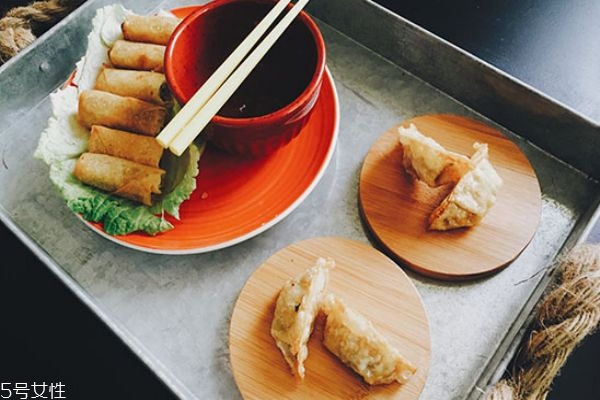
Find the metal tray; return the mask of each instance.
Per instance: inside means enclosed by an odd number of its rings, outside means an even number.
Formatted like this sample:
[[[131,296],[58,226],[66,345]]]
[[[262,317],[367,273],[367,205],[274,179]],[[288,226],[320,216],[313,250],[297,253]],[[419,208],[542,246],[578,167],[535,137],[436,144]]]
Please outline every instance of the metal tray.
[[[479,119],[491,124],[515,141],[529,158],[539,178],[543,195],[542,223],[530,245],[509,267],[490,277],[466,283],[448,283],[431,280],[409,272],[423,298],[430,319],[432,339],[431,369],[421,399],[455,399],[478,398],[488,382],[496,380],[514,351],[533,308],[551,278],[553,261],[566,249],[585,238],[596,217],[600,192],[600,160],[592,154],[600,134],[598,124],[368,0],[332,0],[312,2],[308,10],[319,24],[326,41],[329,67],[337,87],[341,113],[339,140],[334,158],[316,189],[295,211],[268,231],[236,246],[206,254],[179,256],[147,254],[120,246],[92,232],[69,211],[49,180],[47,167],[32,156],[41,131],[45,128],[50,108],[48,95],[64,82],[85,50],[86,38],[95,10],[113,1],[90,0],[39,39],[37,43],[0,68],[0,155],[0,219],[96,314],[154,371],[178,397],[188,399],[241,398],[229,368],[228,327],[234,301],[248,277],[270,254],[293,242],[315,236],[341,236],[369,243],[369,237],[359,215],[357,195],[359,170],[369,147],[383,131],[404,119],[426,113],[454,113]],[[190,1],[130,1],[122,1],[124,6],[140,13],[206,2]]]

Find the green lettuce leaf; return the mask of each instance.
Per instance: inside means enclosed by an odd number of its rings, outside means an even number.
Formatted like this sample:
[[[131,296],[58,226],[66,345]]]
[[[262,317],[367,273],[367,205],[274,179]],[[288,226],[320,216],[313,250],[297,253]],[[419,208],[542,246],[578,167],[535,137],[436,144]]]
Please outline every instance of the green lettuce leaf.
[[[199,147],[194,144],[189,147],[182,155],[178,157],[167,151],[161,162],[161,167],[167,171],[166,177],[163,180],[163,190],[166,194],[158,199],[155,205],[151,209],[151,213],[158,214],[165,212],[179,220],[179,208],[182,203],[190,198],[191,194],[196,188],[196,177],[199,173],[198,162],[205,148],[205,143],[202,143]]]
[[[77,159],[87,148],[89,131],[78,123],[76,116],[79,92],[91,88],[101,66],[107,59],[106,50],[112,42],[120,37],[122,20],[132,12],[117,4],[99,9],[93,20],[93,28],[88,37],[88,48],[85,55],[77,64],[75,80],[76,86],[67,86],[58,90],[51,94],[52,112],[46,128],[41,135],[33,157],[41,160],[50,167],[50,179],[57,188],[71,210],[88,221],[101,223],[106,233],[112,235],[124,235],[137,231],[141,231],[153,235],[173,229],[173,225],[165,219],[165,213],[179,219],[179,206],[189,198],[196,187],[196,179],[199,159],[205,147],[192,144],[185,153],[178,158],[166,150],[160,165],[166,172],[162,184],[162,195],[153,198],[154,206],[150,207],[119,197],[79,182],[72,174]],[[179,104],[174,104],[173,113],[179,110]]]
[[[146,206],[108,194],[80,182],[72,174],[76,159],[70,159],[55,163],[50,166],[50,178],[66,201],[68,207],[87,221],[102,223],[105,232],[110,235],[124,235],[137,231],[142,231],[152,235],[172,229],[173,225],[164,218],[163,210],[158,203],[152,210]],[[163,202],[169,203],[177,213],[179,205],[188,198],[195,185],[195,175],[193,171],[197,171],[197,163],[200,153],[195,145],[190,150],[189,164],[193,164],[192,160],[196,160],[196,166],[188,171],[185,176],[173,191],[164,196]]]
[[[179,206],[190,197],[196,186],[196,177],[198,173],[198,162],[204,146],[198,147],[194,144],[179,158],[180,162],[175,164],[170,171],[184,171],[172,174],[182,176],[174,185],[172,190],[159,199],[153,207],[148,207],[132,201],[114,196],[100,190],[84,184],[74,177],[72,173],[76,162],[76,158],[56,162],[50,165],[50,179],[58,189],[70,209],[88,221],[102,223],[105,232],[110,235],[124,235],[137,231],[142,231],[152,235],[172,229],[173,225],[163,217],[165,212],[179,219]]]

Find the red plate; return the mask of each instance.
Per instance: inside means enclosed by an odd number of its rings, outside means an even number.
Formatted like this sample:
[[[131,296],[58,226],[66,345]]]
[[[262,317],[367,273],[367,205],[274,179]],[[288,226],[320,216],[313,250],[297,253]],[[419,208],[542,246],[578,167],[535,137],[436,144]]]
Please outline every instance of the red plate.
[[[165,254],[188,254],[208,252],[234,245],[264,232],[291,213],[311,192],[320,180],[331,159],[336,145],[339,120],[339,108],[336,90],[330,72],[326,69],[319,98],[308,123],[294,140],[271,155],[258,159],[245,159],[227,154],[214,147],[208,145],[200,161],[197,188],[189,199],[180,206],[180,221],[166,215],[166,219],[174,225],[174,229],[154,236],[143,233],[136,233],[120,236],[112,236],[105,233],[100,224],[85,221],[87,225],[103,236],[124,246],[147,252]],[[171,12],[181,18],[196,10],[199,6],[177,8]]]
[[[184,254],[201,253],[223,248],[239,243],[265,231],[286,217],[310,194],[321,178],[334,152],[337,138],[339,115],[338,99],[332,77],[327,69],[324,77],[320,96],[308,123],[294,140],[271,155],[260,159],[245,159],[229,155],[209,145],[200,161],[197,188],[190,198],[180,206],[180,221],[166,217],[175,226],[172,230],[153,236],[142,233],[136,233],[120,236],[110,236],[103,231],[101,225],[86,223],[106,238],[128,247],[148,252],[166,254]],[[193,8],[174,10],[180,16],[183,11],[190,12]]]

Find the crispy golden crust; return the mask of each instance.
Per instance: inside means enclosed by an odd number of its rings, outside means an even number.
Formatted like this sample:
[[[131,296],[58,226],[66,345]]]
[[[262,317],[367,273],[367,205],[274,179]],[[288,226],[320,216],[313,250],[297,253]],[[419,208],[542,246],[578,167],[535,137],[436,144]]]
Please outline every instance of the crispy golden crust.
[[[366,382],[372,385],[379,384],[386,384],[396,381],[404,384],[416,371],[416,367],[402,356],[398,350],[392,347],[385,337],[379,333],[369,320],[362,315],[348,308],[341,299],[329,294],[324,302],[323,309],[327,317],[324,333],[324,345],[345,364],[361,375]]]
[[[103,67],[98,76],[95,83],[94,89],[107,92],[126,97],[132,97],[163,106],[172,105],[172,95],[168,87],[165,75],[159,72],[131,70]]]
[[[443,201],[432,213],[429,218],[429,229],[434,230],[448,230],[463,227],[468,227],[477,225],[481,221],[482,216],[468,211],[462,208],[447,197]]]
[[[164,170],[144,165],[127,160],[103,154],[83,153],[77,161],[73,172],[74,176],[82,182],[113,194],[139,202],[149,206],[152,204],[151,194],[161,194],[160,188],[162,177],[165,172]]]
[[[141,42],[165,45],[167,44],[172,33],[181,20],[173,17],[161,15],[128,15],[122,25],[122,31],[125,39],[134,42]]]
[[[462,177],[450,193],[432,213],[429,218],[429,228],[433,230],[446,230],[474,226],[480,223],[483,218],[495,203],[497,194],[503,182],[488,159],[488,148],[486,144],[474,144],[476,151],[472,158],[475,168]]]
[[[163,147],[159,144],[155,138],[119,130],[112,129],[97,125],[93,125],[91,131],[88,143],[88,152],[93,153],[106,154],[136,162],[142,164],[158,168],[162,156],[164,151]]]
[[[329,270],[335,266],[334,261],[319,258],[313,267],[309,268],[301,275],[287,281],[281,290],[278,296],[271,328],[271,334],[290,367],[300,378],[304,378],[305,373],[304,362],[308,355],[307,343],[313,328],[314,322],[320,308],[322,299],[328,280]]]
[[[164,45],[137,42],[119,39],[115,41],[108,53],[109,59],[114,67],[127,69],[149,71],[164,72],[164,59],[166,46]]]
[[[473,168],[472,162],[466,157],[460,154],[449,151],[445,149],[434,140],[421,134],[412,123],[408,128],[399,127],[399,140],[403,149],[403,166],[407,173],[414,178],[422,181],[432,188],[450,183],[455,183],[459,181],[462,176]]]
[[[167,111],[164,107],[135,98],[116,95],[111,93],[98,90],[85,90],[79,95],[77,119],[84,126],[90,129],[92,125],[101,125],[116,129],[143,134],[149,136],[155,136],[160,132],[166,121],[167,115]]]

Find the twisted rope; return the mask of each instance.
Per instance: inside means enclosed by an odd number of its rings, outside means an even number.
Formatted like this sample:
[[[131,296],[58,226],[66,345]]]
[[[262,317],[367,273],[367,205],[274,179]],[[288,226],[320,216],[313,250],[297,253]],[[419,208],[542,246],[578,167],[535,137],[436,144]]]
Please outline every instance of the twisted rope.
[[[522,347],[521,352],[516,361],[519,369],[511,379],[501,381],[489,389],[486,395],[485,400],[544,400],[550,391],[552,382],[572,352],[584,338],[595,330],[600,322],[600,245],[585,244],[576,247],[559,263],[559,276],[555,285],[538,307],[528,340]]]
[[[0,20],[0,66],[35,41],[36,37],[34,30],[43,29],[53,24],[69,12],[81,2],[69,0],[46,0],[44,1],[37,1],[27,6],[20,7],[16,7],[8,11],[4,17]]]

